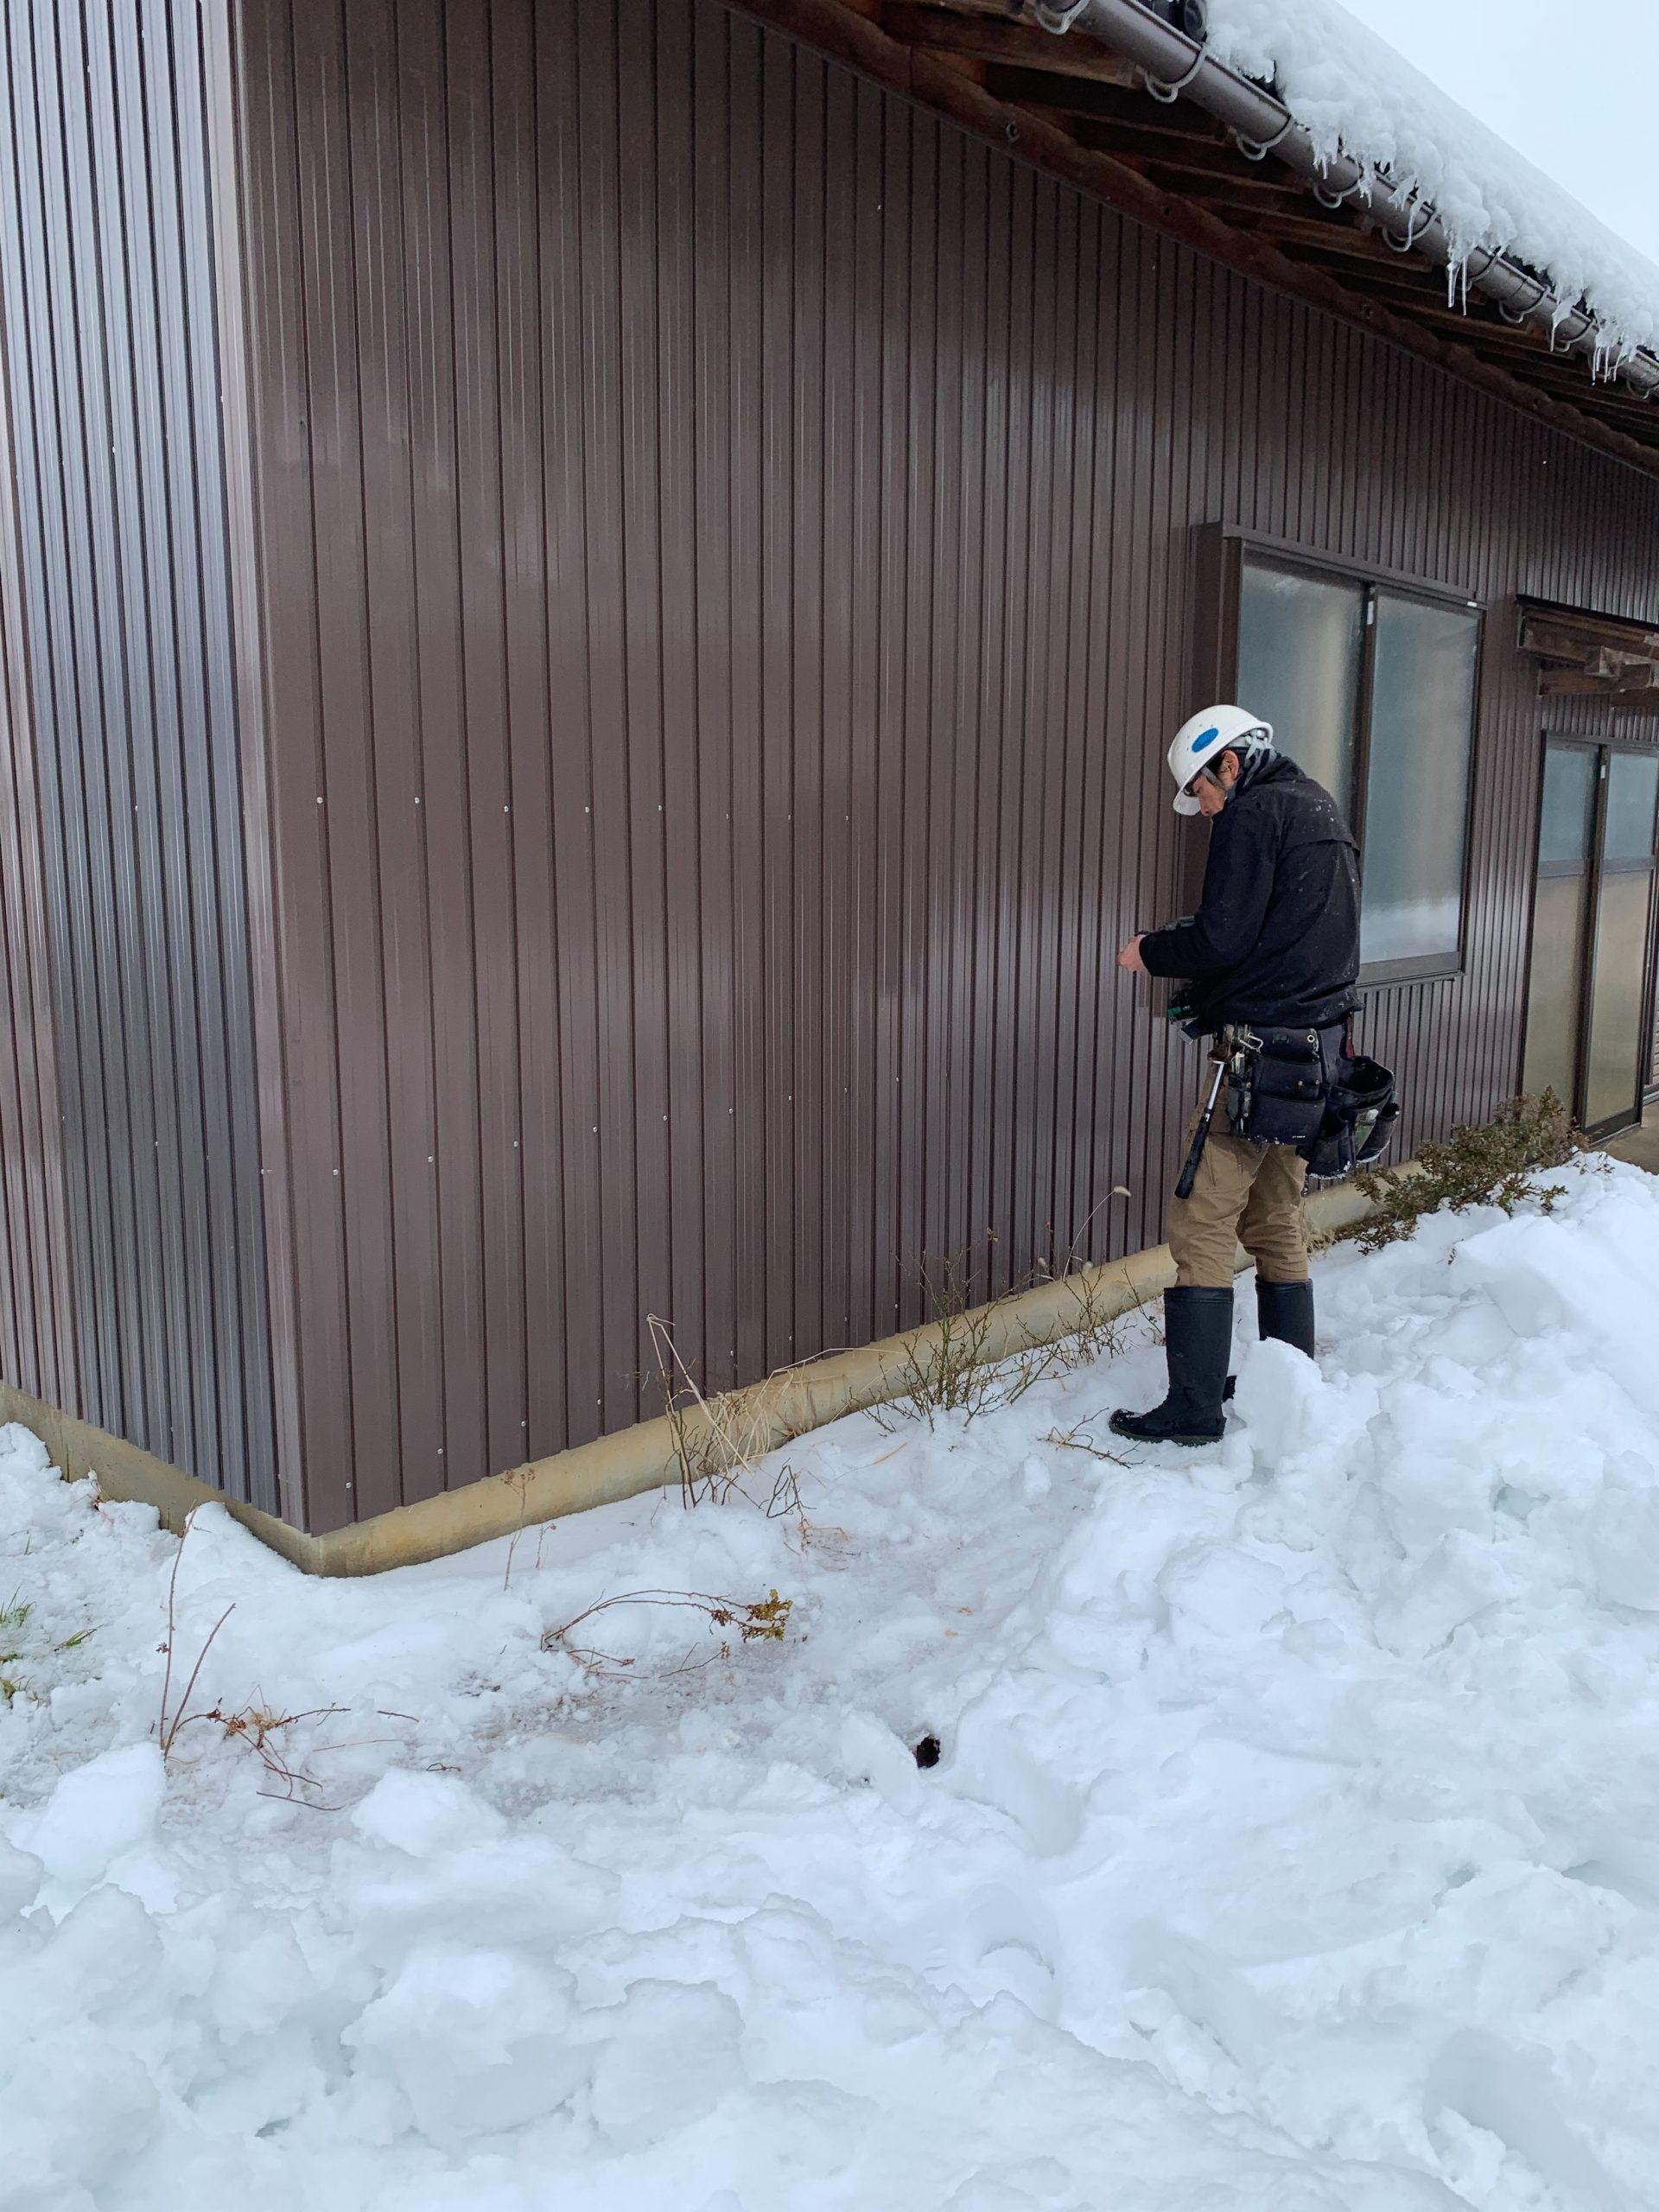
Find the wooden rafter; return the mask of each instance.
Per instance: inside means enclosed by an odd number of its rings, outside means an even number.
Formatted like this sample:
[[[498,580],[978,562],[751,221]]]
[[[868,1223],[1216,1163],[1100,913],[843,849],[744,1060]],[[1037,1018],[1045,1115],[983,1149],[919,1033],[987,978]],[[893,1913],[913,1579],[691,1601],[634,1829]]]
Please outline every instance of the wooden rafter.
[[[1091,40],[1054,36],[1031,24],[987,13],[960,16],[940,6],[896,3],[881,10],[881,26],[892,36],[910,47],[947,52],[963,60],[1018,67],[1061,80],[1076,79],[1130,86],[1138,81],[1133,65]]]
[[[1049,111],[1058,118],[1083,117],[1115,123],[1175,143],[1201,142],[1221,147],[1227,143],[1224,130],[1199,110],[1154,104],[1142,92],[1119,80],[1058,75],[1051,70],[1034,67],[989,66],[982,80],[993,96]]]
[[[1302,203],[1294,188],[1274,175],[1255,172],[1238,177],[1236,159],[1224,147],[1201,140],[1173,142],[1149,132],[1080,117],[1073,121],[1071,132],[1080,144],[1109,154],[1114,158],[1142,165],[1157,176],[1198,191],[1212,194],[1236,206],[1242,200],[1253,213],[1282,208],[1288,215]]]

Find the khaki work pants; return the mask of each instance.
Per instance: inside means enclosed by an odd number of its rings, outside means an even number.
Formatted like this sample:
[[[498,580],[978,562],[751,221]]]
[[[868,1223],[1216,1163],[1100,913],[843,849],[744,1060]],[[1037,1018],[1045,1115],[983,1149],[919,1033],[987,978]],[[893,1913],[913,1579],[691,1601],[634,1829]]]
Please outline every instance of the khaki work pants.
[[[1306,1281],[1309,1270],[1302,1198],[1307,1165],[1294,1147],[1249,1141],[1226,1132],[1224,1100],[1217,1108],[1189,1199],[1170,1198],[1166,1217],[1166,1236],[1181,1287],[1230,1287],[1234,1281],[1235,1244],[1242,1243],[1255,1261],[1260,1280],[1278,1284]],[[1183,1140],[1183,1160],[1200,1117],[1195,1113]]]

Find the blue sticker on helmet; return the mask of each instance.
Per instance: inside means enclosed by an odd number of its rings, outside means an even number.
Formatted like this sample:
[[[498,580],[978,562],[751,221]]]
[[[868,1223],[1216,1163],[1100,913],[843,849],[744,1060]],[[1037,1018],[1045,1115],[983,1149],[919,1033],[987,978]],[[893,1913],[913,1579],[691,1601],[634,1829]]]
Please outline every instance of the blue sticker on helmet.
[[[1211,727],[1200,733],[1192,744],[1192,751],[1196,753],[1220,735],[1219,727]]]

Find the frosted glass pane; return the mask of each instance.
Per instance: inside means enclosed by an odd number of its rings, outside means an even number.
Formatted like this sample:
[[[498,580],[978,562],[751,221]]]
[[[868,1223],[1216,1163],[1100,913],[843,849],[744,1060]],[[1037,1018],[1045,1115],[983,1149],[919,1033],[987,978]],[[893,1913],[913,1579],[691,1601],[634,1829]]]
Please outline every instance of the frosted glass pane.
[[[1523,1089],[1535,1098],[1549,1088],[1570,1109],[1575,1103],[1589,880],[1586,873],[1546,875],[1539,880],[1534,920]]]
[[[1330,791],[1351,820],[1353,813],[1357,715],[1363,623],[1363,600],[1361,587],[1246,562],[1241,595],[1237,702],[1274,726],[1276,746]]]
[[[1541,806],[1539,861],[1541,868],[1586,866],[1592,849],[1598,756],[1595,751],[1550,745],[1547,749]]]
[[[1594,1127],[1616,1116],[1632,1116],[1637,1112],[1640,1075],[1645,1055],[1641,1024],[1652,877],[1650,869],[1612,873],[1604,879],[1597,915],[1594,977],[1585,1113],[1586,1126]]]
[[[1613,753],[1609,758],[1608,795],[1605,856],[1608,862],[1649,860],[1654,853],[1656,798],[1659,797],[1659,755]]]
[[[1453,960],[1459,948],[1478,623],[1471,613],[1377,594],[1371,727],[1364,823],[1362,958],[1369,963],[1433,957]]]

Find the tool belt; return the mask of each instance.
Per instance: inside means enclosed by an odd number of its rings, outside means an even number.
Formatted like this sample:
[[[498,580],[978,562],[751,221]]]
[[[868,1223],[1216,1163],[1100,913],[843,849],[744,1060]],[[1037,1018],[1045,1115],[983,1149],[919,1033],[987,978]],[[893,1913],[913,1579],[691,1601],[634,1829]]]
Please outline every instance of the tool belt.
[[[1251,1141],[1294,1147],[1306,1161],[1311,1181],[1338,1181],[1380,1159],[1392,1138],[1398,1113],[1393,1073],[1366,1056],[1354,1054],[1351,1021],[1325,1027],[1249,1028],[1238,1024],[1222,1030],[1219,1046],[1227,1057],[1227,1114],[1231,1133]]]

